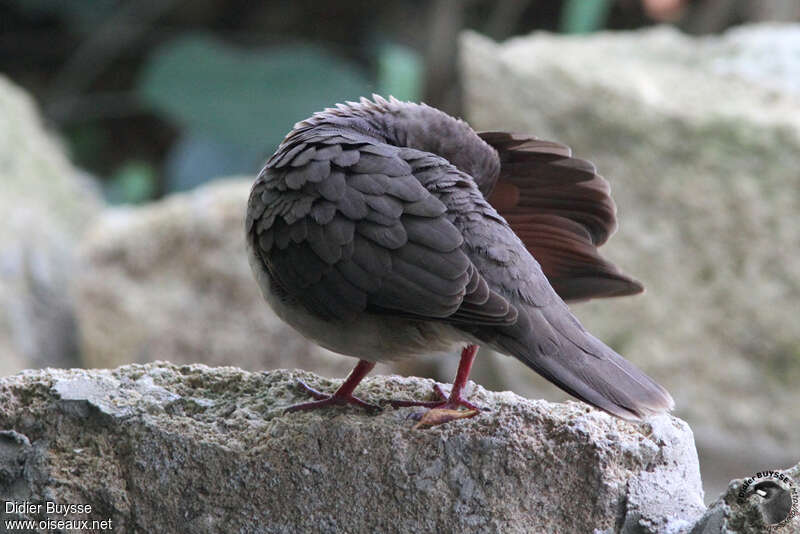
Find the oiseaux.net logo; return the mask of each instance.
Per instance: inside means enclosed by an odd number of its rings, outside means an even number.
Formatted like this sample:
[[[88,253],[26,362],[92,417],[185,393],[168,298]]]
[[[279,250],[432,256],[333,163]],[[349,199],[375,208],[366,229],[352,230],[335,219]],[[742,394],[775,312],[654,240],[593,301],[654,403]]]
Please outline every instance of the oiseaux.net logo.
[[[737,495],[737,502],[742,505],[747,501],[753,501],[760,511],[764,524],[770,526],[771,531],[781,528],[798,516],[800,505],[800,492],[791,479],[781,472],[769,470],[757,473],[753,476],[745,479]]]

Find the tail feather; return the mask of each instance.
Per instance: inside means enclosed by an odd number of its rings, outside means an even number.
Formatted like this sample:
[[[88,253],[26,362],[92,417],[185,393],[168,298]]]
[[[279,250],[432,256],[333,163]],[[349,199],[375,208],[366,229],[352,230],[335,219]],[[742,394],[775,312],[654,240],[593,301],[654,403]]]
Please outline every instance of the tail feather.
[[[650,415],[670,411],[674,406],[674,401],[666,390],[643,372],[585,330],[565,305],[543,308],[524,307],[520,312],[520,320],[512,327],[507,327],[496,343],[507,352],[519,359],[538,373],[568,393],[583,401],[620,418],[637,420]]]
[[[561,298],[571,302],[641,293],[644,289],[641,283],[627,275],[599,254],[598,248],[617,230],[616,205],[610,194],[610,186],[590,162],[571,157],[571,150],[565,145],[525,135],[502,132],[480,132],[479,136],[498,151],[502,167],[496,181],[479,181],[481,191],[493,207],[503,216],[531,254],[536,258],[548,280]]]

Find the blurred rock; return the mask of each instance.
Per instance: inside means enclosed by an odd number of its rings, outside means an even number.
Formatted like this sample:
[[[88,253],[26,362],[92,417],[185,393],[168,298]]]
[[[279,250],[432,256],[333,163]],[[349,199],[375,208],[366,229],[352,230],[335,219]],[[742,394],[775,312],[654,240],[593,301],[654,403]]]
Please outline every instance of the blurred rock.
[[[0,497],[7,500],[91,504],[92,513],[63,519],[113,520],[114,532],[372,533],[415,532],[622,532],[633,534],[685,532],[704,511],[697,459],[690,428],[678,419],[663,415],[644,424],[630,424],[578,403],[554,404],[474,388],[472,399],[486,409],[479,416],[417,431],[408,417],[419,408],[384,409],[379,415],[344,407],[285,415],[283,407],[307,399],[294,384],[299,378],[325,390],[335,385],[311,373],[281,370],[254,374],[237,369],[163,364],[130,365],[114,370],[43,370],[0,379]],[[365,399],[424,398],[431,393],[433,382],[422,378],[368,377],[358,391]],[[4,518],[40,519],[42,515],[17,513]]]
[[[693,425],[708,493],[717,494],[732,477],[770,465],[794,464],[800,439],[800,331],[798,317],[800,294],[800,193],[800,97],[786,85],[800,69],[800,51],[780,54],[787,64],[781,69],[764,68],[776,61],[766,41],[790,33],[798,37],[800,26],[791,26],[774,35],[758,27],[735,30],[721,37],[693,39],[666,28],[570,37],[536,34],[499,45],[472,32],[463,35],[461,57],[467,116],[474,128],[524,131],[569,144],[577,156],[591,160],[609,180],[619,208],[620,230],[604,249],[607,256],[646,284],[646,295],[574,306],[589,330],[648,371],[671,391],[677,403],[677,414]],[[561,396],[508,358],[490,362],[504,373],[504,383],[519,393],[557,399]],[[753,83],[737,74],[750,73],[775,74],[767,83]]]
[[[233,365],[252,370],[286,367],[297,367],[335,376],[346,374],[356,360],[335,355],[309,342],[276,317],[264,300],[252,275],[245,253],[243,219],[252,178],[224,180],[141,207],[123,207],[107,209],[89,229],[80,251],[81,270],[76,282],[77,312],[84,365],[91,367],[114,367],[125,363],[167,360],[177,363],[206,363],[212,365]]]
[[[720,37],[697,41],[704,49],[702,57],[716,74],[722,75],[730,74],[766,88],[800,95],[800,61],[797,56],[800,51],[800,24],[764,23],[733,28]],[[691,62],[693,57],[686,57],[684,61]]]
[[[77,364],[75,328],[69,282],[74,273],[74,246],[91,218],[98,212],[102,205],[100,196],[90,179],[70,164],[61,145],[45,130],[35,104],[27,94],[0,75],[0,210],[3,220],[0,230],[0,375],[9,374],[25,367],[70,366]]]

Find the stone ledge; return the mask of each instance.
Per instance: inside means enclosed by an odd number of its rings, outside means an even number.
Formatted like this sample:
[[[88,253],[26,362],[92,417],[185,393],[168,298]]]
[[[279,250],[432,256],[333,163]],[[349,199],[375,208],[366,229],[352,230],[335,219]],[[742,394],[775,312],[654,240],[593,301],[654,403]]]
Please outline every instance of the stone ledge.
[[[231,367],[181,366],[161,362],[106,370],[30,370],[0,381],[0,495],[4,500],[53,501],[65,504],[92,504],[92,514],[71,519],[112,519],[116,532],[298,532],[408,532],[412,531],[549,532],[683,532],[704,512],[696,452],[688,424],[665,415],[642,424],[627,423],[578,403],[555,404],[524,399],[510,392],[494,393],[475,385],[472,398],[486,409],[479,417],[417,431],[408,416],[420,408],[386,409],[376,416],[350,408],[284,414],[281,408],[305,399],[295,384],[299,377],[320,389],[330,390],[336,383],[307,372],[280,370],[254,374]],[[426,379],[377,376],[366,379],[358,392],[372,402],[385,398],[426,398],[434,383]]]

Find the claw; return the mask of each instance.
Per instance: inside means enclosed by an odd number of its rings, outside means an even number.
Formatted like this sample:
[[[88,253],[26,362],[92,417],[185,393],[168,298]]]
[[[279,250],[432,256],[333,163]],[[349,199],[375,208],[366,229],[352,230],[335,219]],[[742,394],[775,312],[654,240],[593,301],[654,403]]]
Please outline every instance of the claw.
[[[393,400],[387,402],[394,407],[412,407],[419,406],[431,408],[448,408],[455,409],[460,406],[470,410],[479,412],[480,408],[472,403],[463,398],[460,394],[454,396],[446,394],[439,384],[434,384],[434,390],[439,399],[432,401]]]
[[[310,386],[301,380],[297,380],[297,385],[304,390],[309,394],[316,399],[326,399],[332,396],[331,395],[323,393]]]
[[[407,417],[418,421],[412,428],[417,429],[429,426],[434,426],[458,419],[473,417],[481,412],[479,408],[462,397],[458,391],[455,395],[447,395],[439,384],[435,384],[434,391],[440,400],[428,401],[390,400],[390,404],[395,407],[402,407],[419,406],[431,408],[423,413],[411,414]],[[468,410],[458,410],[460,406]]]
[[[369,410],[380,411],[383,409],[379,406],[368,403],[350,394],[345,394],[335,393],[331,395],[323,393],[309,386],[302,381],[298,380],[298,385],[317,400],[293,405],[285,409],[283,413],[311,410],[328,406],[337,405],[353,404]]]
[[[454,420],[473,417],[480,412],[477,410],[460,410],[444,408],[433,408],[424,413],[418,423],[417,423],[411,428],[418,429],[428,426],[434,426],[449,422]]]
[[[435,408],[444,405],[447,401],[447,396],[444,392],[439,384],[435,384],[434,389],[439,398],[438,400],[430,401],[395,400],[389,400],[388,403],[394,407],[412,407],[421,406],[431,408]]]

